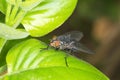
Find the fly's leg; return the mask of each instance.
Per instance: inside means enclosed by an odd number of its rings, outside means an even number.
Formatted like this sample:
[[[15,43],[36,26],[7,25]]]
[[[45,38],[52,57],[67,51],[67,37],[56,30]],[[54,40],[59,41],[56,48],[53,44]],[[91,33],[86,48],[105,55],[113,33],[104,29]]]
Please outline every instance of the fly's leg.
[[[63,51],[65,51],[66,52],[66,54],[64,58],[65,60],[66,67],[69,67],[69,65],[68,65],[68,56],[70,56],[68,54],[72,55],[73,50],[70,49],[65,49]],[[68,54],[67,54],[68,53]]]
[[[72,49],[66,49],[65,51],[71,55],[75,54],[74,53],[74,50]]]
[[[60,48],[55,48],[56,51],[60,50],[58,49]]]
[[[65,49],[66,52],[73,56],[74,56],[74,51],[75,53],[74,49]],[[64,56],[66,66],[69,67],[68,63],[68,59],[67,61],[69,55],[67,53],[65,57]]]
[[[64,56],[66,67],[69,67],[67,59],[68,58],[68,54],[66,54],[65,58]]]
[[[47,45],[47,47],[45,48],[40,48],[41,50],[39,51],[48,50],[50,46],[51,45]]]
[[[46,49],[49,50],[47,49],[51,46],[49,45],[48,44]]]

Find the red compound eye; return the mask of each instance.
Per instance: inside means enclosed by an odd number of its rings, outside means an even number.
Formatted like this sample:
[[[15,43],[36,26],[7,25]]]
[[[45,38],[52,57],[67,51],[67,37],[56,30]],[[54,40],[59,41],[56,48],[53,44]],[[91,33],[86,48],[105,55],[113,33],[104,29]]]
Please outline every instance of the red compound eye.
[[[54,47],[59,47],[60,45],[60,41],[53,41],[53,42],[49,44]]]

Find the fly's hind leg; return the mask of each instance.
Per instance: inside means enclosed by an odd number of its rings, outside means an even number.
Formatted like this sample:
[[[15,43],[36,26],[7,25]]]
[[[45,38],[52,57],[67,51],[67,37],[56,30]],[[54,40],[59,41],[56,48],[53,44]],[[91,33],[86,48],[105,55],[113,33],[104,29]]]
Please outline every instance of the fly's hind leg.
[[[66,66],[69,67],[68,62],[69,53],[70,55],[74,56],[74,50],[72,49],[65,49],[65,50],[68,54],[64,55],[66,56],[64,57]]]
[[[65,59],[65,63],[66,67],[69,67],[68,62],[67,58],[68,60],[68,54],[65,54],[67,55],[63,58]]]
[[[67,57],[68,59],[68,54],[66,54],[64,58],[65,60],[66,67],[69,67]]]

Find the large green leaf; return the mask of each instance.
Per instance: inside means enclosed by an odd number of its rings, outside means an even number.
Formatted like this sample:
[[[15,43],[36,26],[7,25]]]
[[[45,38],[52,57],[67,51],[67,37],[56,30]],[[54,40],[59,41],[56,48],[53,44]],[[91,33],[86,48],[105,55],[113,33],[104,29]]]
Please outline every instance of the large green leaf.
[[[30,34],[24,31],[18,30],[10,27],[2,23],[0,23],[0,37],[5,39],[8,40],[15,39],[19,39],[27,37],[27,36]]]
[[[109,80],[107,77],[98,70],[91,65],[83,61],[69,55],[67,59],[67,62],[69,66],[68,68],[65,63],[65,59],[66,53],[61,51],[57,51],[51,48],[47,49],[49,50],[44,50],[41,48],[46,48],[47,46],[42,42],[34,39],[30,39],[25,41],[24,41],[13,47],[8,53],[6,61],[7,61],[8,73],[6,76],[2,77],[2,80],[62,80],[60,79],[65,80]]]
[[[0,46],[1,50],[2,49],[0,53],[0,67],[6,64],[6,56],[9,50],[18,43],[20,43],[20,42],[25,40],[29,38],[30,37],[26,38],[20,39],[15,40],[17,39],[11,40],[7,40],[7,42],[4,38],[3,41],[4,41],[3,43],[0,39],[0,44],[1,42]]]
[[[37,36],[36,37],[45,35],[46,34],[59,27],[72,13],[76,5],[77,1],[78,0],[42,0],[40,4],[28,12],[27,14],[22,21],[22,23],[27,31],[33,36]]]
[[[25,71],[24,71],[20,73],[13,74],[4,78],[3,80],[108,80],[108,79],[104,77],[99,75],[99,74],[88,72],[90,71],[86,71],[75,68],[59,67],[49,67],[47,68],[41,68],[33,69]]]

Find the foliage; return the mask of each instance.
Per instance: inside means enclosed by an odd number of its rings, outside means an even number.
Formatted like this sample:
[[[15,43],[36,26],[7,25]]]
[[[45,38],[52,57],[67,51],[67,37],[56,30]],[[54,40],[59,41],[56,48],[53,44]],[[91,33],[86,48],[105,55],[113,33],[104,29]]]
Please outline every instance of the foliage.
[[[65,22],[67,18],[71,15],[76,5],[77,1],[78,0],[71,0],[67,1],[63,0],[1,0],[0,3],[0,9],[1,13],[5,15],[5,23],[0,22],[0,66],[1,66],[0,70],[0,74],[2,74],[2,76],[0,78],[2,80],[31,80],[35,79],[50,80],[59,80],[63,77],[63,80],[75,80],[73,79],[82,80],[99,80],[109,80],[107,77],[98,70],[89,64],[83,61],[69,55],[67,59],[67,64],[68,62],[69,67],[66,66],[64,57],[68,54],[62,51],[57,51],[52,48],[50,48],[47,50],[42,49],[47,47],[47,45],[46,44],[36,39],[32,39],[35,37],[40,37],[45,35],[57,28],[63,23]],[[6,70],[6,66],[4,65],[7,65],[7,74],[3,74],[4,73],[2,72]]]

